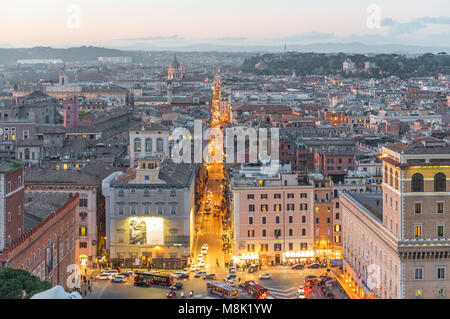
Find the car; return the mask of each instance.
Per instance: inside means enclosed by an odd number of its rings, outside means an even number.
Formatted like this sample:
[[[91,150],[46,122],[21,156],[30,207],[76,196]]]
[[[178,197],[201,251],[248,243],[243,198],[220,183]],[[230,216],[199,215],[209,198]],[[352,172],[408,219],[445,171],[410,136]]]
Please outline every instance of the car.
[[[176,298],[176,292],[174,291],[170,291],[172,292],[167,293],[166,297],[170,299],[172,298]]]
[[[316,276],[312,275],[308,276],[305,279],[305,285],[310,285],[317,281],[318,278]]]
[[[160,273],[160,271],[149,271],[144,273],[146,274],[153,275],[151,274],[159,275]]]
[[[173,284],[168,288],[171,290],[179,290],[183,288],[183,284],[179,282]]]
[[[291,267],[293,270],[299,270],[304,269],[304,265],[302,264],[297,264]]]
[[[132,275],[128,272],[122,272],[124,273],[120,273],[117,277],[119,276],[123,276],[127,278],[131,277]]]
[[[110,269],[112,270],[107,270],[107,271],[103,273],[108,274],[109,274],[113,277],[117,276],[118,274],[119,276],[119,272],[117,270],[113,269]]]
[[[204,261],[200,261],[198,264],[198,267],[203,268],[206,266]]]
[[[151,284],[151,282],[147,280],[142,280],[144,281],[135,282],[134,285],[137,286],[149,287]]]
[[[122,283],[127,281],[127,277],[123,275],[117,275],[116,277],[112,278],[112,282],[115,282]]]
[[[135,276],[135,273],[133,271],[129,271],[127,272],[126,272],[130,277],[133,276]]]
[[[209,274],[205,276],[204,276],[203,280],[216,280],[216,275],[214,274]]]
[[[177,273],[172,273],[170,276],[177,279],[180,279],[180,276],[182,276],[185,274],[181,272],[175,272]]]
[[[198,257],[198,261],[203,261],[204,260],[203,255],[204,254],[199,254]]]
[[[303,286],[299,286],[298,289],[297,293],[298,297],[298,299],[306,299],[305,292],[305,288]]]
[[[232,266],[229,271],[230,274],[236,274],[236,268],[233,266]]]
[[[239,288],[244,289],[245,289],[250,285],[254,285],[257,283],[254,281],[247,281],[243,282],[239,284]]]
[[[199,272],[195,273],[194,278],[202,278],[200,277],[205,276],[207,275],[206,271],[197,271]]]
[[[206,248],[204,249],[208,249],[208,244],[203,244],[201,248],[201,249]]]
[[[248,273],[252,273],[257,272],[258,268],[256,266],[252,266],[248,268]]]
[[[202,255],[206,255],[207,253],[207,249],[203,249],[202,247],[201,253]]]
[[[105,273],[101,274],[100,274],[96,276],[96,279],[103,280],[108,280],[112,279],[112,278],[111,274]]]
[[[309,265],[308,264],[308,268],[315,269],[319,268],[322,266],[318,263],[313,263]]]
[[[237,277],[235,274],[231,274],[229,275],[224,278],[224,282],[232,282],[234,283]]]
[[[199,270],[199,268],[194,266],[192,266],[189,270],[189,272],[198,272]]]
[[[181,272],[178,277],[178,279],[189,279],[190,277],[189,278],[189,273],[187,272]]]
[[[260,281],[261,279],[263,280],[268,279],[272,279],[272,278],[271,274],[267,273],[263,273],[265,274],[261,274],[259,277]]]
[[[117,270],[118,273],[120,273],[121,269],[118,265],[117,267],[113,267],[112,270]]]
[[[323,275],[319,277],[319,280],[323,282],[325,282],[332,279],[330,276],[327,275]]]

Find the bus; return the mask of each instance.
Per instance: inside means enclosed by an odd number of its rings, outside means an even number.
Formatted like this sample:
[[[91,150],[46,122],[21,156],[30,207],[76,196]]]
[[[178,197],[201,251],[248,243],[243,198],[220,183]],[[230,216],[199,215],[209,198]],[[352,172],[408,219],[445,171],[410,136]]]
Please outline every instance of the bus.
[[[145,286],[152,285],[167,286],[171,286],[173,282],[173,278],[169,275],[164,275],[152,273],[148,273],[146,272],[144,273],[135,273],[134,284],[137,285],[147,285]]]
[[[231,299],[238,298],[239,296],[238,290],[236,288],[214,281],[212,281],[207,283],[207,289],[208,293],[214,294],[222,297],[226,299]]]
[[[258,284],[254,282],[249,282],[245,284],[245,288],[244,288],[247,293],[255,297],[257,298],[255,299],[267,299],[265,298],[269,297],[269,290]]]

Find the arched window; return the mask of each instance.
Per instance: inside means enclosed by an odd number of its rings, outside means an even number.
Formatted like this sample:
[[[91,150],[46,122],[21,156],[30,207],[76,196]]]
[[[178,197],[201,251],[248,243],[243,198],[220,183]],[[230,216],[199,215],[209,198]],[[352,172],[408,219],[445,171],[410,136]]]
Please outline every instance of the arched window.
[[[411,192],[423,192],[424,190],[424,184],[423,175],[419,173],[417,173],[412,176]]]
[[[392,167],[390,170],[389,183],[390,186],[393,186],[393,172]]]
[[[434,192],[446,192],[446,175],[442,173],[439,173],[435,175],[434,180]]]
[[[147,138],[145,141],[145,151],[148,152],[152,152],[152,140],[151,138]]]
[[[141,150],[141,139],[139,138],[135,138],[134,143],[134,151],[136,152],[140,152]]]
[[[157,141],[157,152],[163,152],[164,143],[162,138],[158,138]]]

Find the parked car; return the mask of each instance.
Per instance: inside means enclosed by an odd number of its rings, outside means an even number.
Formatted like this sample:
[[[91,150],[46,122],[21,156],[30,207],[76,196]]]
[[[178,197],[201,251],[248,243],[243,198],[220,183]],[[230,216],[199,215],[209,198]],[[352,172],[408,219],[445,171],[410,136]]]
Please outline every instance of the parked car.
[[[259,277],[260,280],[271,279],[272,279],[272,278],[271,274],[267,273],[263,273],[265,274],[261,274]]]
[[[214,274],[209,274],[205,276],[204,276],[203,280],[216,280],[216,275]]]
[[[304,269],[304,265],[302,264],[297,264],[291,267],[293,270],[299,270]]]
[[[117,270],[114,269],[108,270],[104,273],[109,274],[113,277],[117,276],[118,274],[119,276],[119,272]]]
[[[176,292],[174,291],[170,291],[172,292],[167,293],[166,297],[170,299],[176,298]]]
[[[183,284],[179,282],[173,284],[168,288],[171,290],[179,290],[183,288]]]
[[[127,281],[127,277],[123,275],[119,275],[117,276],[113,278],[112,277],[112,282],[122,283]]]
[[[248,269],[248,273],[253,273],[257,271],[258,270],[257,267],[249,267]]]
[[[181,276],[184,274],[181,272],[175,272],[177,273],[172,273],[170,276],[177,279],[180,279],[180,275]]]
[[[320,268],[321,266],[321,265],[317,263],[313,263],[309,265],[308,268],[315,269]]]
[[[101,274],[100,274],[96,276],[96,279],[103,280],[110,280],[112,278],[111,274],[105,273]]]
[[[200,277],[205,276],[207,275],[206,271],[200,271],[196,273],[195,272],[194,278],[202,278]]]

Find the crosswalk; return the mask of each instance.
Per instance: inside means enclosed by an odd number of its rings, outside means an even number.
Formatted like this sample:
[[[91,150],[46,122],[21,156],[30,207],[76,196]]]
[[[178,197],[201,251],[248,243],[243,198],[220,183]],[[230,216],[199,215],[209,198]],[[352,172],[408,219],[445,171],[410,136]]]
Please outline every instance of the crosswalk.
[[[269,291],[271,296],[272,296],[276,299],[297,299],[297,287],[293,287],[285,289],[276,288],[267,286],[265,286]]]

